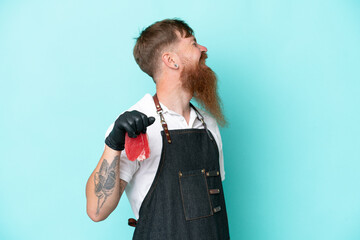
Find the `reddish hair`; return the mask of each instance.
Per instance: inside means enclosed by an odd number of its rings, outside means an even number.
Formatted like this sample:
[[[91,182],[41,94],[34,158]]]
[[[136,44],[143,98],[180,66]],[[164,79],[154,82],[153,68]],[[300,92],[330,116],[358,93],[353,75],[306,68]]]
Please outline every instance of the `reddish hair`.
[[[180,33],[181,37],[185,37],[186,38],[192,36],[194,32],[184,21],[176,18],[172,19],[165,19],[161,21],[158,21],[149,26],[141,32],[139,37],[134,39],[136,39],[136,43],[133,50],[133,54],[136,62],[139,66],[141,70],[148,74],[155,81],[154,77],[158,74],[162,51],[166,48],[179,41],[176,31]]]

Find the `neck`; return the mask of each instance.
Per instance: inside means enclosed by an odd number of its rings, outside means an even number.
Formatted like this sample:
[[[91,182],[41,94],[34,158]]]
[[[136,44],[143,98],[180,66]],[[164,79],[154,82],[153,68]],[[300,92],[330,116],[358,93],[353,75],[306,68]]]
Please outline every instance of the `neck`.
[[[169,84],[168,81],[158,81],[156,86],[156,90],[159,101],[163,104],[169,109],[181,115],[185,118],[187,122],[189,122],[190,114],[190,108],[189,103],[192,97],[192,95],[181,87],[181,82],[177,80],[175,84]]]

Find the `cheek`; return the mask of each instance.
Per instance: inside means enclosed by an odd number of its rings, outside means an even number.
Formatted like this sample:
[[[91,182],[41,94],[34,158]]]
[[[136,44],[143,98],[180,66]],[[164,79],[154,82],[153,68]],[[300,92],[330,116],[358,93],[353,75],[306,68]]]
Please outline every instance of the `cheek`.
[[[185,55],[182,59],[182,63],[186,66],[190,66],[193,65],[196,61],[194,57],[195,56],[188,55],[186,57]]]
[[[194,63],[198,63],[200,61],[201,57],[201,53],[197,52],[193,52],[191,56],[192,62]]]
[[[185,66],[192,65],[199,63],[201,56],[201,52],[197,51],[194,49],[186,49],[182,52],[182,56],[181,61]]]

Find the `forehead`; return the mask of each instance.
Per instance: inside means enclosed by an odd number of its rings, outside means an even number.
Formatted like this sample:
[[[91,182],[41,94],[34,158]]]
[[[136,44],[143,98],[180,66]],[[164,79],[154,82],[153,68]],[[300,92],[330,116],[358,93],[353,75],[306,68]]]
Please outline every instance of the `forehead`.
[[[184,38],[186,37],[182,38],[182,40],[187,42],[191,42],[195,41],[196,43],[196,39],[192,34],[190,37]]]
[[[181,34],[178,32],[177,31],[178,40],[175,44],[175,49],[180,50],[180,52],[184,51],[188,51],[188,50],[191,46],[191,44],[195,41],[196,43],[196,39],[194,35],[192,35],[188,37],[185,36],[185,33],[182,37]]]
[[[194,41],[197,42],[196,38],[192,35],[190,38],[190,41]]]
[[[176,33],[181,42],[190,42],[195,41],[196,43],[196,39],[194,35],[188,36],[190,37],[185,37],[185,35],[182,36],[180,33],[180,32],[177,31]]]
[[[179,44],[181,47],[182,48],[189,48],[195,40],[196,43],[196,38],[193,36],[189,36],[191,37],[181,37],[179,43]]]

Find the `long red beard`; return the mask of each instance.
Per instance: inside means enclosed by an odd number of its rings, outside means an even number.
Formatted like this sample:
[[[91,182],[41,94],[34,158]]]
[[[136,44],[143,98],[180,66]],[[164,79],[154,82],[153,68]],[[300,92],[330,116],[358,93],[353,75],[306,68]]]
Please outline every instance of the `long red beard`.
[[[221,100],[218,95],[217,90],[217,79],[216,75],[209,67],[205,65],[205,59],[207,58],[207,54],[203,51],[199,63],[192,68],[184,67],[183,71],[182,71],[180,76],[182,83],[183,88],[191,93],[197,102],[207,110],[217,121],[220,126],[225,126],[227,123],[224,116],[222,112],[221,104]]]

